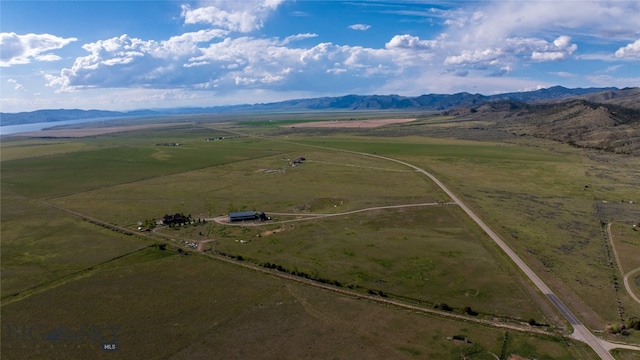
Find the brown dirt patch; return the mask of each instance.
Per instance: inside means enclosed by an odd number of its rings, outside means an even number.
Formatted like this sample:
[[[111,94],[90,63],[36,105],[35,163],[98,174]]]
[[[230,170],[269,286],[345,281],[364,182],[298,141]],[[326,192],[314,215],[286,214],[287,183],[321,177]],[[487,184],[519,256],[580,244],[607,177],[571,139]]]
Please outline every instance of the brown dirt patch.
[[[106,134],[153,128],[165,127],[179,125],[183,125],[186,123],[165,123],[163,124],[150,124],[126,126],[103,127],[95,128],[58,129],[46,130],[14,134],[17,136],[28,137],[62,137],[71,138],[102,135]]]
[[[405,118],[403,119],[382,119],[360,120],[329,121],[309,122],[288,125],[285,127],[298,128],[373,128],[386,125],[410,122],[417,120],[414,118]]]
[[[267,236],[277,233],[283,232],[287,230],[287,228],[280,228],[272,230],[268,231],[265,231],[260,234],[260,236],[264,237]]]

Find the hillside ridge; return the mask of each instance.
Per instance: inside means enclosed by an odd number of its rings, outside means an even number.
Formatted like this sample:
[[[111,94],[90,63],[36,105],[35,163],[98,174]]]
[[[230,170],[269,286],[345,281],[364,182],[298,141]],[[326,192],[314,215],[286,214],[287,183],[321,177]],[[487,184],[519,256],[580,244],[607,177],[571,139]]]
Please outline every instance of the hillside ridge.
[[[410,110],[441,111],[464,106],[474,106],[494,101],[510,100],[524,102],[560,100],[597,93],[605,92],[609,95],[600,95],[601,98],[611,99],[626,98],[615,94],[622,90],[615,88],[582,88],[570,89],[559,86],[526,92],[498,94],[489,96],[464,92],[453,94],[429,94],[412,97],[397,95],[356,95],[352,94],[338,97],[324,97],[304,99],[295,99],[278,102],[266,103],[258,103],[250,105],[238,105],[206,107],[155,109],[142,109],[129,112],[100,110],[60,109],[37,110],[31,112],[9,113],[0,113],[0,122],[2,126],[81,119],[89,119],[109,117],[122,117],[212,113],[241,112],[309,110]],[[639,92],[639,88],[633,88]]]

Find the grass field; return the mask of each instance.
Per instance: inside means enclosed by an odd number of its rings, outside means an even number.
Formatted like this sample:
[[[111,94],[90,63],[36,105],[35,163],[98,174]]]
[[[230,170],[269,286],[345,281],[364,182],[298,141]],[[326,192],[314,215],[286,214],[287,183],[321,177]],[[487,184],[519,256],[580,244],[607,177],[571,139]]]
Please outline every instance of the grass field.
[[[233,359],[246,358],[425,358],[458,359],[464,353],[471,359],[491,359],[493,354],[518,354],[527,358],[552,359],[594,359],[581,344],[547,336],[531,335],[510,331],[501,330],[436,318],[311,288],[231,266],[199,256],[184,256],[168,251],[150,249],[118,260],[88,276],[14,303],[2,307],[3,326],[13,326],[11,332],[3,331],[2,353],[3,359],[138,358],[202,359],[215,358]],[[40,340],[38,335],[50,329],[80,329],[84,326],[100,325],[100,336],[87,336],[77,339]],[[117,340],[118,351],[113,353],[101,352],[98,342]],[[38,324],[35,340],[28,335],[23,340],[20,325]],[[450,340],[455,335],[467,337],[472,343]]]
[[[623,276],[631,272],[629,283],[631,290],[636,296],[640,298],[640,267],[640,230],[637,230],[637,226],[634,228],[628,224],[613,223],[611,226],[611,238],[620,263],[620,274]]]
[[[216,251],[241,256],[258,264],[273,263],[320,278],[335,280],[346,285],[379,291],[432,305],[442,302],[459,309],[469,306],[484,315],[527,320],[534,318],[546,323],[545,315],[536,309],[523,290],[514,270],[456,207],[433,206],[429,207],[375,211],[298,223],[287,231],[260,239],[256,237],[265,229],[233,228],[211,225],[206,230],[206,236],[200,236],[201,230],[191,232],[170,230],[163,231],[177,240],[216,238]],[[215,142],[216,155],[222,159],[235,153],[236,148],[279,154],[213,165],[206,168],[101,188],[51,200],[54,204],[134,230],[138,221],[157,219],[168,213],[185,212],[199,218],[208,218],[232,211],[259,210],[269,212],[328,214],[381,206],[432,203],[448,200],[432,182],[394,163],[358,155],[250,139],[232,139]],[[288,161],[303,154],[308,161],[297,167],[288,166]],[[129,154],[133,162],[142,163],[147,156],[145,152]],[[251,244],[238,246],[237,239],[251,239]],[[264,170],[285,168],[283,172],[268,173]],[[484,278],[474,277],[475,272],[491,274]]]
[[[25,198],[3,192],[1,205],[2,217],[1,227],[2,237],[1,265],[2,273],[2,296],[3,300],[19,293],[55,282],[77,273],[96,264],[104,262],[123,254],[138,250],[147,245],[133,241],[125,236],[117,236],[111,231],[98,227]]]
[[[463,316],[465,306],[475,310],[477,319],[523,322],[533,318],[554,328],[564,325],[540,296],[480,229],[456,205],[436,205],[450,200],[429,179],[397,163],[332,149],[371,153],[400,159],[430,170],[475,209],[593,329],[640,314],[637,304],[613,286],[618,269],[613,267],[595,205],[605,196],[633,199],[634,166],[616,164],[571,148],[534,146],[523,142],[470,141],[412,136],[379,136],[382,130],[298,130],[279,127],[284,123],[321,120],[290,115],[273,120],[207,124],[198,116],[196,123],[77,139],[10,139],[1,143],[2,320],[8,324],[79,327],[84,324],[121,324],[117,354],[99,352],[95,342],[1,342],[3,358],[123,357],[182,358],[249,358],[265,354],[267,358],[368,358],[383,353],[385,358],[496,358],[515,354],[528,358],[594,358],[586,347],[554,335],[533,335],[410,312],[314,288],[219,261],[200,254],[180,255],[176,250],[184,241],[210,239],[209,249],[261,266],[269,263],[359,292],[374,291],[394,299],[429,308],[444,303]],[[214,223],[173,229],[166,228],[140,236],[122,234],[121,228],[134,232],[139,221],[154,220],[177,211],[205,219],[244,209],[287,214],[261,226],[238,227]],[[373,207],[424,204],[423,206],[373,210],[341,215],[345,212]],[[60,211],[60,207],[102,222],[103,226]],[[311,220],[284,222],[310,214],[335,215]],[[386,135],[405,132],[407,124],[393,126]],[[301,155],[308,160],[294,168],[288,163]],[[454,335],[467,336],[472,344],[446,338]],[[230,131],[235,130],[269,138],[246,137]],[[601,175],[604,169],[617,171],[613,179]],[[429,126],[430,120],[418,120],[414,127]],[[166,251],[150,245],[168,243]],[[64,304],[55,309],[43,304]],[[223,135],[225,140],[205,141]]]
[[[614,274],[607,251],[608,241],[602,237],[602,229],[594,203],[600,203],[599,192],[601,188],[609,189],[603,178],[593,179],[584,168],[582,152],[569,148],[551,151],[544,148],[491,142],[434,140],[421,138],[386,139],[351,136],[347,137],[329,136],[317,138],[299,138],[303,143],[386,155],[402,159],[431,170],[474,208],[499,233],[535,268],[564,296],[583,313],[587,322],[596,329],[602,329],[605,323],[638,315],[640,309],[627,295],[617,292],[611,278]],[[634,187],[636,179],[628,175],[614,178],[624,190]],[[625,163],[617,170],[622,173],[627,169],[633,173],[637,169]],[[621,301],[626,311],[621,314],[616,302]],[[627,198],[632,198],[632,194],[624,192]],[[615,167],[610,161],[606,167]]]
[[[640,267],[640,230],[627,224],[613,223],[611,227],[611,235],[622,266],[621,272],[626,273]]]

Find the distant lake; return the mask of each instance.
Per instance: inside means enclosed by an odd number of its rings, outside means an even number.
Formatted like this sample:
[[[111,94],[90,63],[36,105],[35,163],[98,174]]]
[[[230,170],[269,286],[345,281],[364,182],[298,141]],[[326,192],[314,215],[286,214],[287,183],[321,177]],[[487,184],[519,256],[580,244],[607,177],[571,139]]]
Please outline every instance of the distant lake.
[[[56,126],[67,125],[71,125],[84,123],[95,122],[117,119],[121,117],[105,117],[103,118],[96,118],[68,120],[64,121],[44,122],[25,124],[18,125],[0,126],[0,135],[6,135],[20,133],[25,132],[29,132],[40,131],[44,129],[49,128]]]

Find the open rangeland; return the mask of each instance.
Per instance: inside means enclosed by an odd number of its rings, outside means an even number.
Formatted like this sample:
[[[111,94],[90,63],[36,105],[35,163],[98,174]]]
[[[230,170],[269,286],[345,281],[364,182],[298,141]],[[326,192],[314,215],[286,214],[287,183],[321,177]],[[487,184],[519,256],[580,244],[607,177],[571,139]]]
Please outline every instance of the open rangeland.
[[[623,281],[620,285],[624,287],[629,294],[633,297],[636,302],[640,303],[640,229],[638,229],[638,224],[611,223],[607,226],[617,264]]]
[[[293,128],[303,128],[307,127],[314,128],[373,128],[387,125],[405,123],[417,120],[413,118],[405,119],[393,119],[380,119],[350,120],[343,120],[308,122],[299,123],[288,125]]]
[[[139,130],[158,128],[165,128],[169,126],[176,125],[183,126],[183,123],[164,123],[162,124],[148,124],[138,125],[120,126],[98,127],[71,128],[65,129],[47,129],[40,131],[20,133],[20,136],[25,137],[48,138],[75,138],[88,137],[109,134]]]
[[[486,359],[517,354],[525,358],[569,359],[594,359],[585,345],[553,336],[530,334],[444,319],[301,285],[196,255],[180,255],[174,250],[148,249],[95,268],[86,276],[2,307],[3,327],[2,355],[4,359],[139,358],[201,359],[286,358],[423,358],[458,359],[461,355],[476,359]],[[100,348],[102,342],[117,343],[117,352],[103,352]],[[73,338],[74,331],[79,333],[77,339]]]
[[[593,178],[601,165],[628,175],[635,167],[602,161],[586,151],[562,146],[549,149],[544,143],[471,141],[415,136],[432,124],[428,118],[370,129],[290,128],[296,119],[286,118],[284,128],[278,121],[210,123],[199,117],[196,124],[142,129],[87,138],[53,139],[17,138],[2,142],[2,323],[14,326],[3,332],[2,356],[8,358],[61,358],[114,355],[126,358],[249,358],[253,357],[364,358],[382,354],[385,358],[507,358],[512,354],[528,358],[596,358],[586,346],[557,335],[568,326],[495,245],[433,182],[408,168],[394,162],[333,150],[340,149],[379,154],[408,161],[434,172],[497,231],[593,330],[640,314],[638,305],[613,283],[619,275],[594,205],[602,195],[632,198],[633,175]],[[77,329],[87,324],[118,325],[118,352],[104,354],[90,338],[37,341],[27,336],[24,327],[43,325],[36,330]],[[247,210],[273,213],[271,222],[234,226],[211,221],[230,212]],[[149,224],[176,212],[208,221],[138,232],[139,223]],[[371,296],[429,309],[431,315],[366,300]],[[497,323],[548,331],[548,335],[534,335],[489,325]],[[292,281],[288,276],[348,291],[351,296]],[[615,340],[636,342],[639,336],[633,332]],[[297,157],[306,157],[300,165],[291,163]],[[403,135],[410,125],[413,136]],[[267,138],[246,137],[242,132]]]

